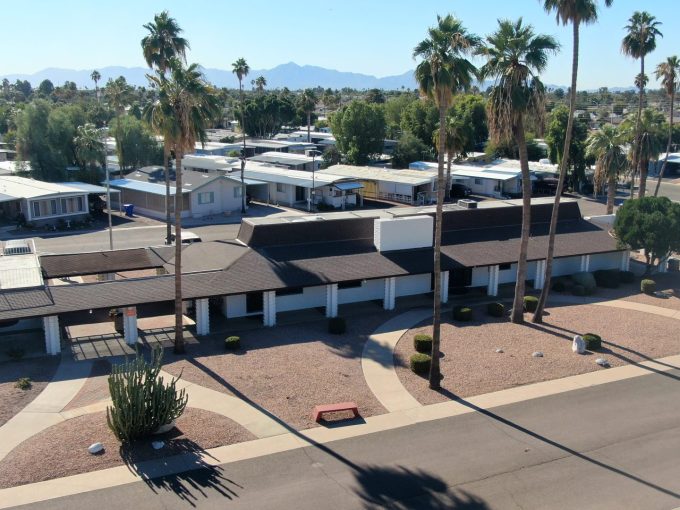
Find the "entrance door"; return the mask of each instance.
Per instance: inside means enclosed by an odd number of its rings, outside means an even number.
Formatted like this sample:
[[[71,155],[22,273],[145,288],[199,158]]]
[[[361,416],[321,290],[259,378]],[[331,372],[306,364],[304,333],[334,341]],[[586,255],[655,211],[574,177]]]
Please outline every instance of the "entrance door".
[[[297,202],[306,201],[307,198],[306,193],[306,188],[298,186],[296,186],[295,189],[295,201]]]
[[[263,292],[255,292],[246,294],[246,311],[248,314],[262,312],[263,310]]]

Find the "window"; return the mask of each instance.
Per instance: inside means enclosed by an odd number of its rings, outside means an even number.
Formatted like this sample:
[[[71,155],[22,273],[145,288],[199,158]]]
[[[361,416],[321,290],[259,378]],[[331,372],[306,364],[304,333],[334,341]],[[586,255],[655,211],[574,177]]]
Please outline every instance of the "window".
[[[276,186],[276,191],[280,193],[283,193],[284,191],[284,184],[282,183],[277,183]]]
[[[338,289],[358,288],[362,286],[363,280],[352,280],[354,281],[339,282],[338,285]]]
[[[198,194],[198,201],[199,205],[210,204],[214,203],[214,192],[202,192]]]
[[[56,199],[52,199],[54,200],[50,200],[51,212],[52,215],[54,215],[58,214],[57,201]]]
[[[241,198],[242,196],[242,189],[243,189],[240,185],[235,187],[234,188],[233,192],[234,198]]]
[[[482,179],[480,178],[475,178],[474,181],[475,185],[482,185]]]
[[[38,201],[33,201],[32,204],[33,213],[33,217],[39,217],[41,216],[40,211],[40,202]]]
[[[500,264],[499,266],[499,270],[510,270],[511,268],[511,264],[509,263],[505,263],[507,264]]]

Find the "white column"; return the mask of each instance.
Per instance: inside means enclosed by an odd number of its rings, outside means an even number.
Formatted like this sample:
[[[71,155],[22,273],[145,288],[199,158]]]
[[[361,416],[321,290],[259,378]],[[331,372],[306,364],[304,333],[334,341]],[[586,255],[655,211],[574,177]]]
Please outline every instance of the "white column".
[[[495,265],[493,266],[489,266],[488,271],[489,271],[489,275],[487,289],[487,294],[491,296],[498,296],[499,274],[499,265]]]
[[[590,255],[582,255],[581,258],[581,262],[580,271],[583,272],[587,272],[589,271],[590,259]]]
[[[390,278],[385,278],[385,284],[384,301],[383,305],[385,310],[392,310],[395,308],[396,300],[396,280],[395,276]]]
[[[626,250],[621,253],[621,259],[620,270],[623,271],[629,271],[630,265],[630,251]]]
[[[449,271],[442,271],[441,274],[441,303],[448,303],[449,295]]]
[[[135,345],[138,339],[137,316],[137,312],[136,307],[125,307],[123,312],[124,326],[124,336],[126,344],[131,345]]]
[[[61,350],[60,332],[59,325],[58,316],[48,316],[43,318],[43,326],[45,337],[46,354],[54,355],[59,354]]]
[[[227,296],[223,296],[222,299],[221,310],[224,317],[228,317],[228,301]]]
[[[536,261],[536,268],[534,282],[534,288],[539,290],[543,288],[545,282],[546,260],[542,259]]]
[[[276,325],[276,295],[275,291],[269,291],[263,293],[263,322],[265,326],[272,327]]]
[[[209,303],[209,299],[204,298],[202,299],[196,299],[195,302],[196,330],[197,335],[208,335],[210,332]]]
[[[330,318],[337,317],[338,313],[338,284],[327,284],[326,287],[326,317]]]

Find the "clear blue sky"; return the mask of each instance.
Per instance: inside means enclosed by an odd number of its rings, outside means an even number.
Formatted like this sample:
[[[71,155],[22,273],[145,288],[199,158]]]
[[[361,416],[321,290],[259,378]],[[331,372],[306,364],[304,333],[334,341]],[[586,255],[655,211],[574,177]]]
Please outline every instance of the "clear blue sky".
[[[426,34],[427,27],[435,23],[437,14],[451,13],[461,18],[469,30],[480,35],[486,35],[495,29],[497,18],[515,18],[522,16],[539,31],[555,36],[562,43],[562,52],[551,60],[542,80],[547,83],[568,85],[570,80],[571,28],[557,25],[553,16],[546,14],[538,0],[325,0],[244,0],[181,0],[117,0],[110,2],[86,0],[25,0],[3,3],[3,51],[0,60],[0,74],[31,73],[47,67],[91,69],[114,65],[144,66],[139,42],[146,32],[141,25],[152,20],[154,14],[166,8],[179,22],[192,47],[189,60],[207,67],[227,69],[236,58],[245,57],[252,69],[264,69],[292,61],[299,63],[382,76],[402,73],[413,68],[412,49]],[[657,87],[652,72],[658,62],[680,50],[680,32],[671,20],[677,17],[677,0],[616,0],[610,9],[601,8],[599,23],[582,28],[579,88],[631,86],[640,64],[620,54],[620,44],[628,18],[637,9],[646,9],[664,23],[661,27],[664,36],[646,62],[651,86]]]

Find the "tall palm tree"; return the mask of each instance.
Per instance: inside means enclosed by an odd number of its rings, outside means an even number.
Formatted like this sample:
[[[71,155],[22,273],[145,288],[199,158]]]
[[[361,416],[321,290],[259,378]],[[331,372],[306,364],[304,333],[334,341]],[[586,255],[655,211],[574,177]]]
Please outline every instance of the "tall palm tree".
[[[471,135],[470,130],[470,125],[463,120],[452,115],[448,115],[446,119],[445,128],[445,142],[444,151],[446,155],[445,195],[446,200],[450,199],[451,187],[451,168],[453,160],[456,156],[462,154],[468,142]],[[433,142],[439,152],[442,150],[439,146],[439,141],[440,127],[433,132]]]
[[[246,142],[245,119],[245,112],[243,86],[242,82],[244,77],[248,75],[250,70],[249,66],[244,58],[240,58],[232,64],[232,72],[237,76],[239,83],[240,99],[241,121],[241,127],[243,139],[243,147],[241,157],[241,188],[242,202],[241,213],[246,214],[246,189],[244,177],[246,154]]]
[[[557,52],[559,45],[555,39],[546,35],[536,34],[530,24],[526,26],[520,17],[517,21],[499,20],[499,29],[487,38],[487,43],[480,52],[487,60],[480,72],[481,79],[489,77],[495,78],[487,105],[490,135],[496,141],[506,141],[514,139],[518,146],[522,180],[523,203],[520,248],[518,258],[517,275],[511,320],[515,323],[523,323],[523,302],[527,272],[527,255],[531,221],[531,185],[524,123],[527,115],[535,115],[539,120],[544,111],[544,87],[538,76],[546,67],[549,54]]]
[[[169,15],[168,10],[154,16],[154,21],[142,26],[149,32],[141,41],[144,58],[149,68],[156,69],[163,77],[166,72],[169,60],[177,57],[186,62],[186,51],[190,49],[189,42],[180,36],[182,30],[176,20]],[[165,199],[166,225],[166,244],[171,244],[171,214],[170,175],[170,143],[164,139],[163,153],[164,157],[163,162],[166,192]]]
[[[149,78],[158,91],[158,101],[156,107],[158,115],[155,125],[167,137],[174,152],[176,162],[175,195],[175,321],[175,335],[174,352],[179,354],[185,351],[183,332],[182,279],[182,256],[181,215],[183,207],[182,178],[182,158],[187,151],[193,151],[197,140],[203,143],[207,140],[205,130],[209,123],[220,114],[218,95],[204,79],[196,63],[185,67],[178,58],[170,58],[167,65],[172,74],[169,79],[160,73]]]
[[[573,42],[571,84],[569,91],[569,112],[562,156],[560,161],[559,176],[550,223],[544,285],[532,321],[536,323],[541,323],[544,309],[548,296],[551,283],[555,240],[559,211],[560,202],[568,167],[571,142],[573,131],[573,123],[576,99],[580,37],[580,26],[594,23],[597,19],[597,0],[544,0],[543,5],[545,12],[555,12],[557,24],[572,24]],[[605,0],[605,6],[610,7],[614,0]]]
[[[298,104],[301,109],[305,112],[307,120],[307,132],[308,138],[307,142],[311,144],[311,116],[315,109],[317,100],[317,97],[313,89],[308,88],[303,91],[298,98]]]
[[[264,91],[264,87],[267,85],[267,81],[265,77],[264,76],[260,76],[254,80],[254,84],[256,88],[256,90],[260,93]]]
[[[95,88],[97,101],[99,101],[99,94],[98,83],[101,79],[101,74],[97,71],[99,70],[93,70],[90,76],[90,77],[93,81],[95,85]]]
[[[439,109],[439,126],[445,126],[447,113],[454,91],[470,87],[476,73],[476,69],[467,57],[478,47],[480,40],[477,36],[469,33],[460,20],[450,15],[437,16],[437,25],[428,28],[428,37],[422,41],[414,48],[413,57],[422,59],[415,69],[415,77],[421,92],[434,99]],[[441,315],[441,245],[444,192],[445,185],[444,176],[444,150],[440,150],[438,156],[437,201],[435,223],[433,273],[434,279],[433,330],[432,359],[428,385],[433,389],[439,389],[441,382],[440,366],[439,362]],[[445,147],[446,129],[440,129],[438,147]]]
[[[607,195],[606,214],[612,214],[615,202],[617,181],[619,176],[624,170],[627,164],[625,152],[622,147],[623,143],[621,134],[617,128],[606,123],[601,129],[594,132],[588,137],[586,149],[587,155],[594,158],[596,162],[595,179],[594,178],[597,189],[602,189],[602,185],[606,180],[607,186]]]
[[[624,54],[636,59],[640,59],[640,72],[636,81],[639,91],[639,95],[635,135],[633,148],[630,197],[634,196],[634,187],[635,175],[639,170],[640,178],[638,195],[642,198],[645,194],[646,186],[647,166],[642,163],[639,153],[640,137],[639,127],[643,106],[643,97],[646,80],[640,78],[645,78],[645,57],[656,48],[656,36],[662,37],[663,35],[657,27],[661,24],[652,15],[645,11],[635,11],[625,28],[627,32],[622,41],[621,49]]]
[[[671,147],[673,130],[674,112],[674,102],[677,85],[678,74],[680,71],[680,59],[676,56],[672,56],[657,65],[655,73],[657,80],[661,78],[662,88],[670,98],[670,112],[668,138],[667,143],[666,152],[663,165],[659,173],[655,189],[654,196],[657,196],[660,188],[661,181],[663,177],[666,167]]]

